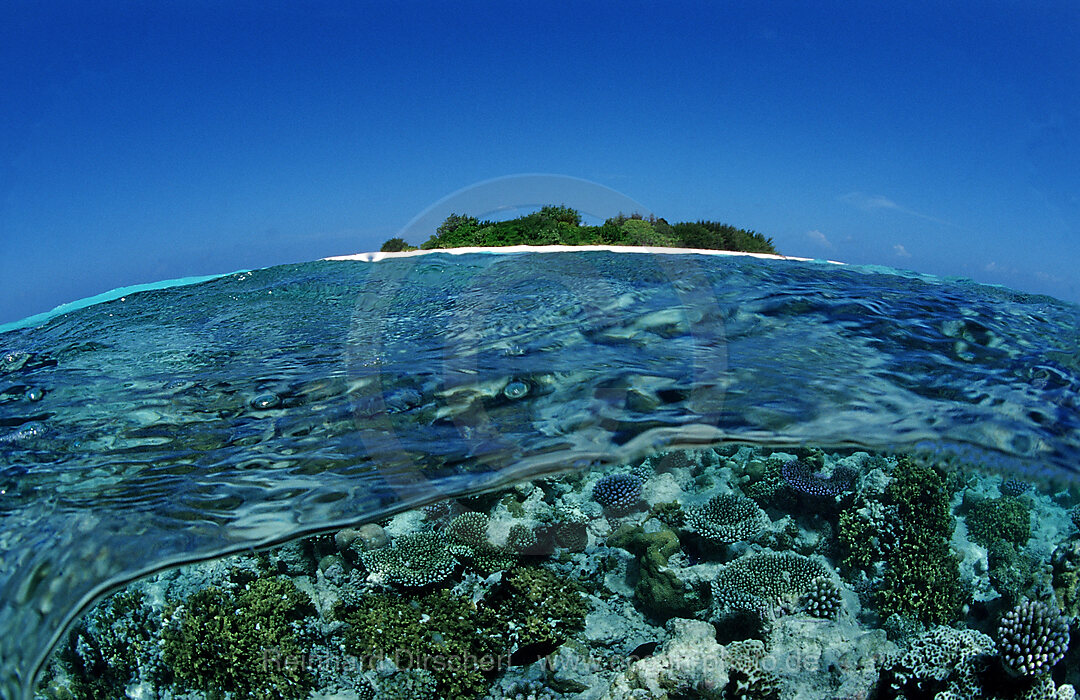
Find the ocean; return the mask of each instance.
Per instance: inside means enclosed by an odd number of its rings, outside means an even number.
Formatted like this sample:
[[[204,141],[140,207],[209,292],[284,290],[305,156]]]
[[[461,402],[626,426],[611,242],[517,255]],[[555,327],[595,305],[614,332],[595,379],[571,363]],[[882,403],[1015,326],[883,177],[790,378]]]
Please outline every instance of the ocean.
[[[335,260],[280,266],[119,295],[0,331],[0,691],[4,697],[262,698],[471,697],[926,697],[984,686],[1000,693],[1050,693],[1078,679],[1060,631],[1076,627],[1080,459],[1080,308],[1045,296],[884,268],[744,257],[568,252],[416,256],[370,262]],[[1035,669],[1011,652],[1033,628],[1056,644]],[[947,668],[926,670],[929,647],[952,650]]]

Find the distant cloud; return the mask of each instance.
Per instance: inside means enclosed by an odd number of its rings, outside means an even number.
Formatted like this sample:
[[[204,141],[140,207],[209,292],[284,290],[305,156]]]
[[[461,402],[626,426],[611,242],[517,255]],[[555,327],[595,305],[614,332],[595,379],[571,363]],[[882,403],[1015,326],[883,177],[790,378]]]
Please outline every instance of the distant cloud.
[[[953,224],[943,220],[911,209],[901,205],[889,198],[882,195],[870,195],[860,192],[851,192],[840,196],[840,200],[864,211],[891,210],[943,225],[953,226]]]
[[[840,197],[841,201],[844,201],[856,207],[865,211],[871,211],[879,209],[886,209],[903,210],[903,208],[891,199],[880,195],[867,195],[861,192],[852,192]]]
[[[816,243],[822,246],[830,249],[834,247],[832,243],[828,239],[825,234],[820,231],[815,229],[808,232],[806,235]]]
[[[900,257],[906,258],[910,258],[911,254],[907,250],[902,244],[897,244],[893,246],[893,250],[896,255]]]

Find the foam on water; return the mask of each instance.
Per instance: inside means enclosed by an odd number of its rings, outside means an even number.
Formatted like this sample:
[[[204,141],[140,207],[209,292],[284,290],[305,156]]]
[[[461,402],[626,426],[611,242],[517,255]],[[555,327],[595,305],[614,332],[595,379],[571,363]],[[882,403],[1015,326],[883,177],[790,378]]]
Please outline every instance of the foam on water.
[[[375,262],[326,261],[234,274],[190,285],[130,293],[0,334],[0,657],[4,696],[28,693],[31,676],[68,623],[105,590],[152,571],[372,519],[445,497],[483,490],[553,471],[624,462],[656,449],[732,442],[915,451],[1034,476],[1074,479],[1080,447],[1080,309],[1056,300],[962,282],[822,263],[695,255],[622,255],[604,250],[546,253],[427,255]]]

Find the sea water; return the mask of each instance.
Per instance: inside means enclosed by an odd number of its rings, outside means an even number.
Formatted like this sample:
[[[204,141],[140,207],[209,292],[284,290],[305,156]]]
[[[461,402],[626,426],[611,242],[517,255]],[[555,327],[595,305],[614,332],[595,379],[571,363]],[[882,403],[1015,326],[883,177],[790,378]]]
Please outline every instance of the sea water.
[[[519,553],[533,570],[577,571],[585,594],[598,601],[623,597],[626,617],[641,621],[645,647],[678,644],[673,618],[635,597],[636,556],[609,540],[622,526],[672,533],[684,541],[678,565],[697,572],[787,543],[835,571],[843,554],[833,545],[806,546],[814,510],[820,510],[822,543],[835,536],[839,518],[883,494],[901,455],[969,480],[950,483],[951,514],[1008,480],[1035,512],[1065,514],[1073,504],[1080,447],[1080,309],[1052,298],[886,269],[743,257],[592,252],[432,255],[375,262],[323,261],[238,273],[186,285],[138,291],[0,332],[0,670],[4,697],[28,697],[42,672],[44,697],[60,697],[73,659],[98,643],[82,616],[107,593],[140,579],[142,614],[177,629],[195,584],[176,585],[175,567],[200,563],[204,585],[236,593],[252,586],[220,567],[226,554],[263,562],[260,576],[288,576],[311,596],[428,595],[427,590],[380,577],[371,555],[335,551],[328,537],[380,522],[372,549],[419,532],[442,532],[461,510],[483,510],[493,541],[506,548],[508,518],[536,532],[568,512],[586,535],[582,545]],[[787,498],[758,497],[771,531],[792,537],[714,547],[685,545],[701,532],[659,518],[665,502],[701,509],[712,495],[747,496],[769,470],[786,477]],[[472,583],[473,606],[484,607],[485,590],[506,585],[514,564],[472,570],[464,559],[435,588]],[[155,677],[175,684],[163,689],[139,674],[113,680],[132,697],[171,697],[203,692],[167,668]],[[826,503],[797,493],[793,469],[815,484],[840,467],[854,480]],[[598,482],[610,474],[631,474],[635,504],[605,509]],[[268,547],[307,536],[309,564],[266,564]],[[870,632],[875,626],[873,595],[847,604],[852,629]],[[357,697],[404,670],[384,664],[339,697]],[[565,679],[546,690],[550,697],[619,697],[619,690],[577,690]],[[551,679],[518,658],[513,673],[535,690]],[[338,697],[309,678],[298,697]],[[519,691],[498,672],[483,676],[508,697]],[[1076,533],[1065,523],[1052,534],[1063,544]],[[839,581],[851,600],[858,583],[848,575]],[[1051,545],[1046,543],[1036,567],[1050,568]],[[595,685],[617,683],[610,674],[592,673]],[[50,651],[67,648],[67,662],[49,660]],[[234,697],[260,696],[245,685]]]

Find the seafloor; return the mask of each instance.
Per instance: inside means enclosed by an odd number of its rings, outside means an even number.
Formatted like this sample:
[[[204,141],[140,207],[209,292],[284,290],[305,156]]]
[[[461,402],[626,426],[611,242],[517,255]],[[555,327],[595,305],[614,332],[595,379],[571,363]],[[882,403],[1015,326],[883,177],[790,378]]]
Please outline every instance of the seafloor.
[[[1075,488],[1050,489],[982,472],[945,468],[895,455],[827,454],[814,450],[784,452],[733,446],[715,450],[664,452],[633,465],[547,478],[500,492],[441,502],[382,521],[156,575],[113,594],[82,619],[57,651],[37,693],[39,698],[403,698],[814,698],[1072,698],[1080,673],[1080,642],[1068,649],[1080,608],[1080,517]]]

